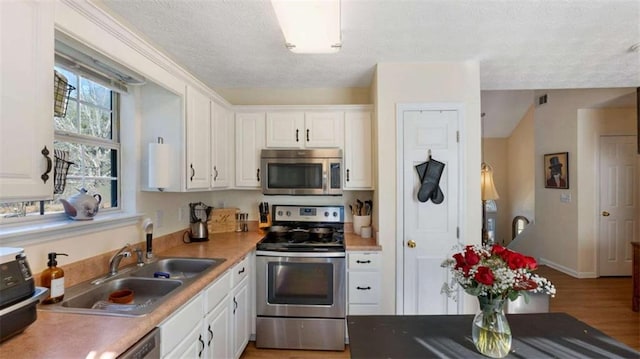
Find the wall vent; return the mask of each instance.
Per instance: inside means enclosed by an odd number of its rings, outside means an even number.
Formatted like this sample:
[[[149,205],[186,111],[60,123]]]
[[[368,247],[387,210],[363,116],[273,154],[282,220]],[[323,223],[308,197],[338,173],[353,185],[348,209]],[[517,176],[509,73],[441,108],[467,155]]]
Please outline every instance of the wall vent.
[[[543,105],[547,103],[547,94],[545,94],[543,95],[538,97],[537,106],[539,106]]]

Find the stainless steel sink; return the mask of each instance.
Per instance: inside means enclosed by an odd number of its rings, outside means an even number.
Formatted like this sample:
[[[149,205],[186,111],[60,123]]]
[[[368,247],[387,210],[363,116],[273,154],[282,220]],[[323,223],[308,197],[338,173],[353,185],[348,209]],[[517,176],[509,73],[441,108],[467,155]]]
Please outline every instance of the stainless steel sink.
[[[162,258],[141,267],[131,266],[121,268],[116,276],[101,277],[96,280],[91,280],[66,289],[64,300],[59,303],[47,305],[41,305],[39,309],[83,314],[136,317],[150,313],[169,298],[179,292],[200,276],[213,269],[226,260],[221,258],[212,259],[200,258]],[[134,293],[134,301],[127,304],[116,304],[108,301],[109,295],[114,292],[123,289],[131,289]],[[161,277],[154,277],[157,273],[161,273]]]
[[[152,311],[166,299],[168,295],[184,284],[178,280],[170,280],[139,278],[120,278],[108,281],[98,285],[87,285],[76,288],[70,288],[69,295],[65,295],[65,299],[60,304],[59,308],[65,308],[77,313],[115,315],[134,316],[144,315]],[[132,303],[126,304],[118,304],[108,302],[109,295],[114,292],[123,289],[129,289],[133,291],[134,295],[134,299]]]
[[[181,280],[193,278],[203,273],[209,269],[213,269],[226,260],[218,257],[214,259],[191,258],[164,258],[148,264],[135,271],[131,272],[130,276],[137,277],[158,278],[179,279]]]

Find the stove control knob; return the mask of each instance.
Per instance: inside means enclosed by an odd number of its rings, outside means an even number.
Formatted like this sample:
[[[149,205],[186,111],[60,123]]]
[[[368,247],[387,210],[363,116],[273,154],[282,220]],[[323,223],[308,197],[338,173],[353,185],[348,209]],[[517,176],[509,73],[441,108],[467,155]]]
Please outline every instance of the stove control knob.
[[[338,217],[338,213],[337,212],[333,212],[333,217],[337,218]]]
[[[329,217],[329,212],[325,211],[324,214],[325,217]]]
[[[282,216],[283,215],[283,211],[282,210],[278,210],[277,213],[278,216]]]
[[[289,217],[291,216],[291,212],[290,211],[286,211],[286,216]]]

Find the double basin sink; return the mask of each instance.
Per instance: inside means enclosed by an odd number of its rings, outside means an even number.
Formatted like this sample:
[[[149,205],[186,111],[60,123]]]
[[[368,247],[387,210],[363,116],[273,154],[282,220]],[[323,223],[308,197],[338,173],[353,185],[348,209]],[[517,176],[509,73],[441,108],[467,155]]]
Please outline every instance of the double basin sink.
[[[119,273],[113,276],[99,278],[95,280],[82,283],[66,289],[64,300],[56,304],[40,305],[40,309],[72,313],[133,317],[140,316],[150,313],[173,295],[179,292],[201,276],[211,271],[226,260],[222,258],[161,258],[153,262],[148,263],[140,267],[134,265],[120,269]],[[123,290],[129,290],[133,292],[133,301],[129,303],[113,303],[108,300],[110,295]]]

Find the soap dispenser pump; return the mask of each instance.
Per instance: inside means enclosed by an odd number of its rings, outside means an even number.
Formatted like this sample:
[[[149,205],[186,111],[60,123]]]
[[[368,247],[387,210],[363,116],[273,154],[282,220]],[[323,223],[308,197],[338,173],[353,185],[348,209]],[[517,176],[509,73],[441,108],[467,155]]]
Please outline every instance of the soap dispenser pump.
[[[63,300],[65,287],[64,284],[64,271],[60,268],[57,267],[56,256],[61,255],[68,256],[68,254],[51,252],[48,255],[48,268],[41,273],[41,285],[49,289],[48,296],[42,303],[45,304],[50,304],[59,302]]]

